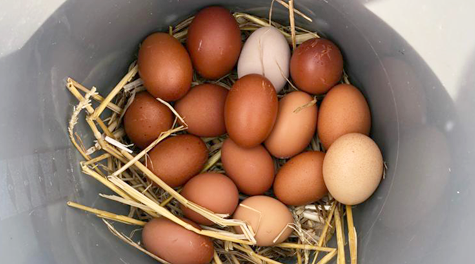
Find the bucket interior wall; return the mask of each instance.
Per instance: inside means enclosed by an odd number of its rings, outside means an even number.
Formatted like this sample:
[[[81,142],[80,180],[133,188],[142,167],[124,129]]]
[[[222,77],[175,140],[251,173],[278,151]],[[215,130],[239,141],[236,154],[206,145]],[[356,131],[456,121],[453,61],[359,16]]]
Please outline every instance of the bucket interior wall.
[[[115,238],[98,217],[68,208],[64,202],[71,200],[87,205],[126,214],[126,208],[98,197],[97,193],[110,193],[104,187],[79,171],[78,162],[81,158],[68,140],[67,125],[76,101],[65,88],[65,79],[70,76],[89,87],[95,86],[103,96],[118,82],[134,59],[139,42],[152,32],[166,30],[203,7],[213,4],[221,4],[234,11],[243,11],[267,18],[270,1],[194,1],[186,0],[172,1],[82,0],[29,1],[2,3],[5,8],[0,14],[2,39],[0,43],[0,253],[3,263],[155,263],[152,259]],[[475,124],[473,118],[475,97],[473,68],[475,56],[466,56],[467,72],[457,87],[448,87],[457,92],[449,94],[431,68],[399,34],[365,6],[368,1],[329,1],[297,0],[296,7],[313,19],[311,23],[297,16],[297,25],[316,31],[336,42],[343,52],[347,70],[352,81],[362,90],[370,105],[373,121],[371,135],[380,147],[388,167],[385,178],[371,199],[355,208],[360,263],[469,263],[474,231],[473,189],[474,147],[473,135]],[[288,11],[276,2],[272,18],[286,25],[288,20]],[[92,139],[79,124],[79,131],[88,141]],[[441,60],[457,51],[448,50],[440,55]],[[126,234],[134,229],[115,224]],[[414,21],[415,28],[420,17],[403,17]],[[432,45],[444,45],[444,43],[428,43],[428,49]],[[453,12],[451,19],[457,19],[457,12]]]

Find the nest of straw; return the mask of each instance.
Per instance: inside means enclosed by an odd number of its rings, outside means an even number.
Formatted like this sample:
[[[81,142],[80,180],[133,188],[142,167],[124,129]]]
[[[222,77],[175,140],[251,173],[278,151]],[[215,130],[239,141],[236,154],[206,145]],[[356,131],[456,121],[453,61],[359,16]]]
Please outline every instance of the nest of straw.
[[[68,128],[70,140],[85,160],[79,162],[82,171],[110,189],[114,194],[99,194],[100,197],[130,206],[129,215],[120,215],[75,203],[70,201],[68,205],[94,214],[103,219],[106,226],[115,236],[160,262],[168,263],[149,252],[137,241],[117,231],[112,221],[129,225],[144,226],[152,217],[164,217],[196,233],[213,238],[215,249],[213,262],[218,264],[223,263],[279,263],[278,259],[295,258],[297,263],[327,263],[336,256],[339,264],[345,263],[345,244],[344,223],[346,218],[348,227],[348,242],[351,262],[356,264],[356,233],[353,223],[351,207],[344,207],[328,196],[313,204],[296,207],[290,207],[295,221],[291,227],[294,231],[287,241],[272,247],[255,247],[254,234],[247,224],[239,220],[229,219],[227,215],[219,215],[189,201],[180,195],[180,188],[172,189],[146,167],[147,153],[156,145],[169,136],[186,132],[187,125],[169,103],[156,98],[172,110],[176,117],[173,128],[163,133],[143,151],[137,151],[128,145],[122,125],[122,117],[138,91],[145,90],[139,77],[136,62],[130,65],[128,72],[105,98],[99,94],[94,87],[88,88],[71,78],[67,79],[67,88],[79,102],[73,111]],[[271,21],[272,7],[267,19],[243,13],[234,13],[245,39],[258,28],[271,25],[281,31],[293,47],[307,40],[320,37],[317,33],[295,26],[294,14],[311,21],[307,16],[293,8],[293,0],[288,3],[281,0],[275,0],[289,10],[290,27]],[[226,136],[210,138],[202,138],[210,150],[209,159],[202,171],[224,172],[220,159],[222,144]],[[216,224],[214,227],[195,228],[178,217],[183,215],[180,209],[180,202]],[[87,148],[75,128],[81,112],[87,113],[85,119],[95,139],[95,143]],[[170,26],[169,33],[182,42],[186,41],[187,29],[194,17],[190,17],[174,27]],[[214,83],[230,89],[237,79],[237,75],[234,71]],[[323,150],[316,134],[308,148],[310,150]],[[337,249],[325,246],[336,232]],[[280,97],[296,89],[289,80]],[[194,75],[192,86],[206,82],[199,76]],[[240,226],[245,234],[236,234],[232,231],[234,226]],[[296,111],[316,103],[320,98],[316,98]],[[278,159],[276,163],[277,169],[287,161]],[[347,75],[343,75],[342,82],[349,83]]]

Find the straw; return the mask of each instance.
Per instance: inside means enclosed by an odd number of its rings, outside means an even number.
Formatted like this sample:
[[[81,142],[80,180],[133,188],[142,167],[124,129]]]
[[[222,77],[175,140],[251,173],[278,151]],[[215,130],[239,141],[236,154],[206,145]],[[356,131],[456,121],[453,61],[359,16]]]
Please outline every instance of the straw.
[[[337,262],[339,264],[345,264],[345,256],[344,243],[342,221],[340,210],[340,204],[337,204],[334,217],[335,217],[336,230],[337,240],[338,251]]]
[[[350,254],[351,264],[357,264],[357,240],[356,236],[357,236],[356,232],[356,228],[354,226],[352,207],[348,205],[346,205],[347,222],[348,224],[349,242]]]
[[[289,11],[290,23],[291,29],[291,33],[292,45],[294,51],[296,48],[296,34],[295,27],[294,10],[294,0],[289,0],[289,8],[288,6]]]
[[[106,211],[100,210],[82,205],[74,202],[68,201],[67,204],[68,206],[82,210],[92,213],[101,218],[112,220],[118,222],[125,223],[123,224],[134,225],[143,226],[147,223],[133,218],[121,215],[114,214]]]

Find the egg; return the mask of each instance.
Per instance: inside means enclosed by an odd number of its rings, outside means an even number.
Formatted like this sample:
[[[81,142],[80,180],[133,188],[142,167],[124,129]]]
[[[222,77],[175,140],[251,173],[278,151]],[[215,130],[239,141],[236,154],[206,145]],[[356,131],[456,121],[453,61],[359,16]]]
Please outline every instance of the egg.
[[[166,33],[154,33],[147,37],[143,42],[140,48],[137,61],[139,74],[147,91],[155,97],[161,98],[166,101],[174,101],[179,99],[185,95],[190,88],[192,79],[193,71],[191,60],[186,50],[178,40]]]
[[[239,199],[238,195],[239,195],[237,187],[230,178],[222,174],[216,173],[204,173],[196,176],[186,183],[181,193],[186,199],[212,211],[219,214],[227,214],[232,215],[238,205]],[[181,204],[181,209],[186,217],[202,225],[212,225],[213,222]]]
[[[201,137],[215,137],[226,133],[226,129],[224,121],[224,106],[228,91],[226,88],[215,84],[202,84],[192,88],[185,97],[176,102],[175,109],[184,119],[188,126],[188,132]]]
[[[205,264],[210,262],[213,257],[214,251],[213,241],[209,238],[195,233],[163,217],[151,219],[144,227],[142,234],[142,242],[146,250],[155,255],[173,264],[187,264],[191,263],[200,264]],[[182,219],[186,222],[199,229],[201,228],[196,224],[186,219]]]
[[[167,184],[171,187],[177,187],[183,185],[192,177],[199,173],[203,168],[208,158],[208,150],[205,143],[198,137],[191,135],[185,134],[167,138],[161,142],[150,151],[146,161],[147,168]]]
[[[273,189],[276,196],[280,201],[288,205],[299,206],[309,204],[317,201],[327,194],[328,191],[324,183],[322,170],[323,162],[325,155],[323,152],[315,151],[310,151],[299,154],[288,161],[281,168],[278,173],[275,180]]]
[[[351,133],[338,138],[331,146],[327,152],[323,164],[323,175],[325,183],[331,195],[339,202],[348,205],[355,205],[363,202],[371,196],[377,188],[381,180],[383,172],[383,160],[381,152],[377,145],[372,139],[365,135],[357,133]]]
[[[318,120],[318,135],[320,140],[325,148],[328,149],[334,141],[344,134],[351,133],[359,133],[369,135],[371,124],[371,115],[369,107],[362,93],[354,86],[346,84],[340,84],[330,90],[323,100],[321,105]]]
[[[174,101],[179,99],[185,95],[190,88],[193,75],[193,69],[190,57],[188,53],[181,43],[173,37],[165,33],[154,33],[146,38],[142,43],[140,48],[137,62],[140,76],[147,91],[155,97],[158,97],[166,101]]]
[[[292,231],[290,225],[294,223],[294,220],[290,211],[283,203],[273,198],[266,196],[252,196],[241,202],[233,216],[234,219],[238,219],[244,221],[250,225],[255,233],[256,245],[259,246],[272,246],[280,243],[286,240],[291,235]],[[235,227],[235,231],[238,233],[242,233],[241,227]]]
[[[238,63],[237,70],[239,78],[252,73],[263,75],[271,81],[278,94],[285,85],[289,76],[290,56],[291,55],[289,45],[283,34],[276,28],[269,26],[260,28],[253,32],[246,41],[241,52]]]
[[[251,148],[259,145],[268,137],[274,125],[277,116],[278,104],[277,96],[274,88],[271,82],[266,78],[257,74],[250,74],[238,79],[232,87],[225,102],[225,121],[226,129],[230,137],[234,142],[242,147]]]
[[[332,42],[326,39],[320,38],[315,38],[303,42],[294,52],[291,58],[290,65],[290,74],[295,85],[302,90],[312,94],[321,94],[325,93],[337,83],[341,78],[343,70],[343,60],[342,55],[338,47]]]
[[[217,79],[224,76],[232,70],[238,59],[242,46],[241,31],[235,19],[228,10],[222,7],[213,6],[205,8],[198,12],[192,21],[188,29],[186,44],[192,60],[195,69],[202,77],[209,79]]]
[[[145,148],[159,137],[160,133],[171,129],[174,118],[173,114],[169,108],[157,100],[147,92],[144,91],[136,94],[134,100],[126,110],[123,123],[125,132],[131,141],[139,148]]]
[[[277,120],[271,133],[265,142],[265,146],[274,157],[283,158],[291,157],[303,151],[309,144],[315,133],[317,121],[317,108],[316,104],[309,106],[307,105],[314,99],[306,93],[298,91],[296,91],[285,95],[279,102]]]
[[[265,148],[261,145],[251,148],[243,148],[239,146],[229,138],[225,140],[221,150],[221,160],[226,173],[234,182],[239,190],[243,193],[249,195],[255,195],[262,194],[270,188],[274,180],[275,170],[272,158]]]

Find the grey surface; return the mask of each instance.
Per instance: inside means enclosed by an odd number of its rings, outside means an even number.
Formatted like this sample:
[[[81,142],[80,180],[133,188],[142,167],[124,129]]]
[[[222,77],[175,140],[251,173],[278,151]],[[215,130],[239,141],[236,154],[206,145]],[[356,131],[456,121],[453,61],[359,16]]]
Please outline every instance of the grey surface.
[[[266,16],[269,1],[129,1],[119,0],[97,1],[39,1],[29,0],[16,3],[1,0],[0,16],[0,136],[0,255],[3,263],[154,263],[151,259],[114,238],[99,220],[82,212],[66,208],[65,201],[69,199],[88,205],[123,212],[124,208],[96,197],[98,192],[109,192],[80,172],[76,164],[79,157],[68,141],[66,130],[67,120],[76,102],[64,87],[64,79],[69,75],[88,86],[96,85],[104,94],[116,83],[134,57],[138,43],[149,33],[162,30],[188,16],[203,6],[222,2],[233,9]],[[475,110],[475,53],[460,54],[460,50],[475,50],[471,46],[470,23],[460,24],[461,32],[450,33],[458,37],[460,49],[453,49],[452,38],[435,43],[428,41],[423,52],[437,51],[439,59],[427,64],[402,36],[367,7],[368,2],[375,2],[380,10],[393,7],[395,13],[405,13],[406,7],[402,5],[395,8],[389,1],[329,1],[299,0],[296,6],[314,19],[314,24],[298,19],[300,25],[319,31],[336,42],[343,50],[350,76],[362,89],[369,101],[373,117],[372,135],[381,148],[389,168],[386,178],[372,198],[355,209],[360,263],[474,263],[471,251],[475,234],[474,154]],[[443,26],[458,25],[459,20],[475,22],[473,18],[461,17],[463,6],[473,6],[473,1],[460,1],[458,6],[447,12],[429,4],[423,8],[432,17],[445,17],[437,23]],[[434,20],[434,28],[417,28],[424,16],[409,12],[401,20],[420,33],[419,43],[437,31]],[[430,69],[440,69],[454,55],[465,66],[453,65],[462,70],[459,74],[436,76]],[[286,22],[286,11],[276,5],[274,17]],[[411,11],[421,7],[423,1],[412,4]],[[445,88],[441,83],[454,84]]]

